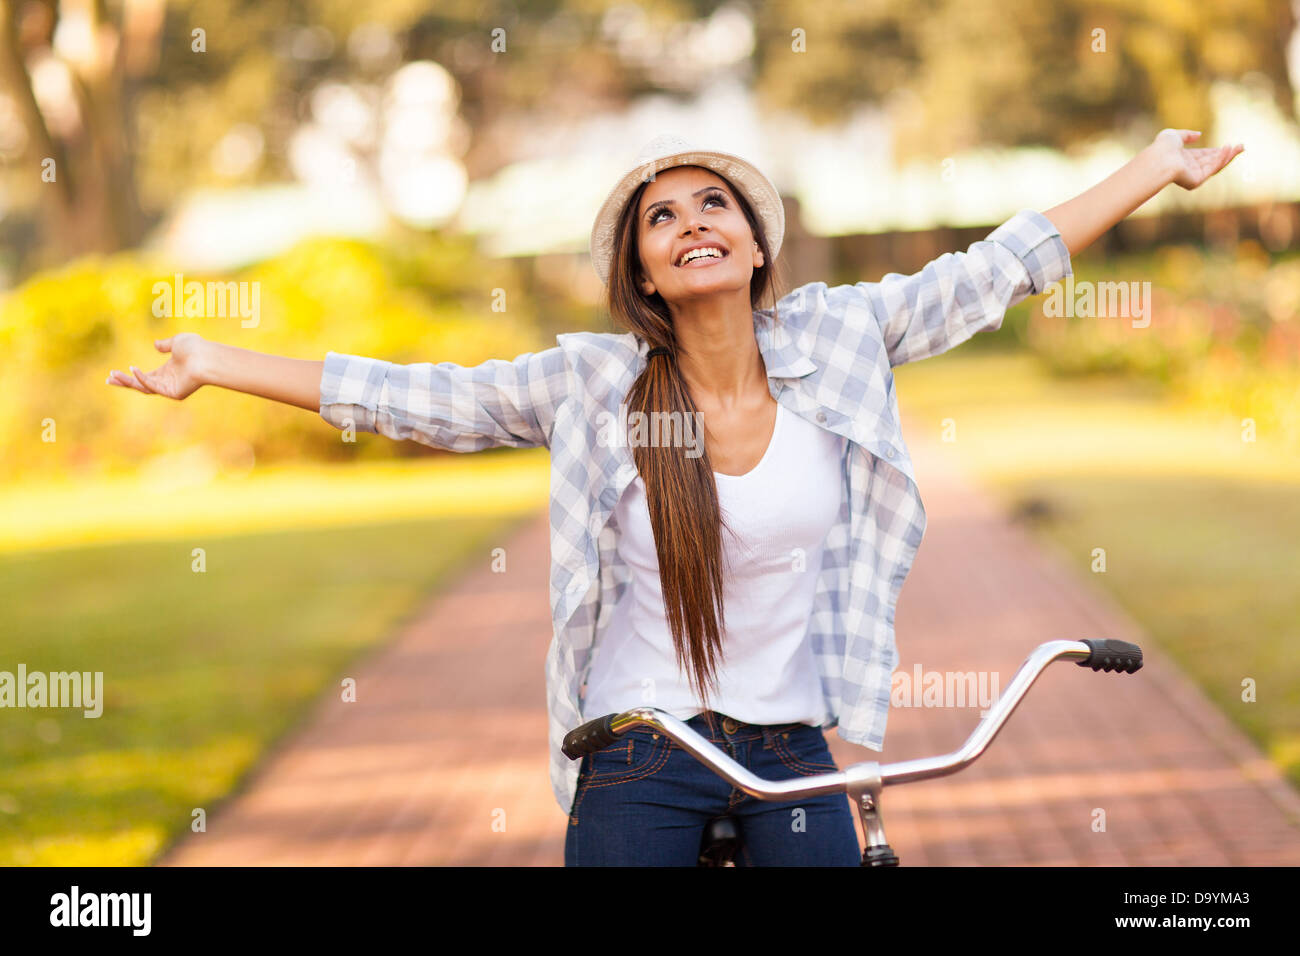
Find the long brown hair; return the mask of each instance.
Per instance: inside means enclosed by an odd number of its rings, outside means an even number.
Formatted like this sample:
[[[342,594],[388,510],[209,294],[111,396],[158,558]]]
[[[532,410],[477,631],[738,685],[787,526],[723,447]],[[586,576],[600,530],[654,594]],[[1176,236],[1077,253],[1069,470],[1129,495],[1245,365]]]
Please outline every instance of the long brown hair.
[[[666,615],[675,646],[679,669],[685,673],[709,716],[708,685],[716,686],[716,668],[722,656],[723,612],[723,557],[721,530],[724,525],[706,439],[701,455],[688,458],[685,448],[666,442],[654,448],[639,442],[633,448],[634,461],[645,486],[648,509],[655,542]],[[653,413],[680,413],[683,421],[697,421],[698,410],[676,360],[678,343],[669,306],[659,294],[643,294],[636,212],[649,181],[643,182],[623,208],[614,238],[606,301],[613,319],[653,347],[667,348],[670,355],[652,357],[631,387],[627,399],[628,412],[642,412],[650,421]],[[744,195],[719,174],[737,200],[763,255],[763,265],[755,268],[750,284],[751,309],[758,309],[765,295],[770,298],[775,321],[778,278],[763,226]]]

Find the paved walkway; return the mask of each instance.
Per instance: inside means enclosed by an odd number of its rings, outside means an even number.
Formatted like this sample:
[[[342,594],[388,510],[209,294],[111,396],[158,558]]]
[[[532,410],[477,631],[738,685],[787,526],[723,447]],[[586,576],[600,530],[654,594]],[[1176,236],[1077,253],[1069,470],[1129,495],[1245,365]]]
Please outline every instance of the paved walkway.
[[[1061,661],[1046,670],[984,756],[959,775],[885,790],[883,806],[887,835],[905,865],[1300,865],[1300,796],[1102,592],[1003,516],[942,445],[907,431],[929,520],[927,532],[895,616],[902,670],[997,672],[1002,690],[1033,646],[1055,638],[1113,637],[1142,644],[1147,664],[1135,676],[1098,673]],[[562,865],[566,820],[549,790],[543,665],[550,633],[547,587],[548,538],[544,513],[507,541],[507,574],[471,568],[447,594],[430,599],[390,643],[356,669],[358,701],[345,705],[332,690],[319,704],[315,717],[270,755],[240,791],[209,815],[207,833],[190,835],[164,859],[164,865]],[[840,766],[861,760],[891,761],[949,752],[975,727],[980,708],[895,707],[882,755],[828,736]]]

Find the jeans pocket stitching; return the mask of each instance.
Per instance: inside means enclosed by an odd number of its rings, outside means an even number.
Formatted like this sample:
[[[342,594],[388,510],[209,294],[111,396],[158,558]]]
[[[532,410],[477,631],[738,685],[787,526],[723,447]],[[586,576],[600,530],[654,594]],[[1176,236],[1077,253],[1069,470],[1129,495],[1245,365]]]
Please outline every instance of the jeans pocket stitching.
[[[660,750],[653,751],[647,762],[644,772],[637,776],[625,774],[603,783],[597,782],[598,774],[594,765],[594,760],[589,761],[587,774],[580,782],[570,814],[570,824],[577,825],[577,815],[579,806],[587,791],[597,786],[610,786],[650,776],[664,766],[672,749],[671,740],[661,734],[656,746]]]
[[[619,774],[613,778],[602,782],[599,778],[599,774],[593,770],[592,778],[588,783],[587,789],[614,786],[619,784],[647,778],[660,770],[666,763],[671,750],[671,742],[665,737],[661,736],[644,767],[640,769]]]
[[[837,772],[838,768],[835,764],[827,765],[810,762],[797,756],[788,746],[782,736],[778,735],[773,738],[778,759],[788,768],[803,775],[810,776],[825,773]]]
[[[612,748],[622,749],[622,741],[617,741],[608,747],[587,755],[584,759],[587,767],[585,774],[580,773],[572,808],[569,816],[571,824],[577,825],[577,811],[584,795],[591,788],[593,781],[597,776],[598,772],[595,767],[595,755],[607,752],[616,753]],[[627,744],[627,748],[630,753],[634,737],[629,734],[624,737]]]

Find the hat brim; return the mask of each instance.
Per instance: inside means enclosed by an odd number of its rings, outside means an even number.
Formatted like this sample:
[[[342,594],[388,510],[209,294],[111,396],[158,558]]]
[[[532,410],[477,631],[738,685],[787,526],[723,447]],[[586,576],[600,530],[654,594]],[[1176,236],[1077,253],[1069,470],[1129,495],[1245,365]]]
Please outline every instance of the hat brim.
[[[592,264],[603,283],[607,283],[613,252],[614,240],[620,215],[629,199],[642,183],[663,170],[679,166],[696,165],[707,168],[725,178],[744,194],[762,225],[766,234],[771,259],[775,260],[782,243],[785,226],[784,208],[779,193],[767,177],[753,164],[734,154],[711,150],[688,150],[669,154],[640,163],[623,175],[604,201],[595,218],[589,242]]]

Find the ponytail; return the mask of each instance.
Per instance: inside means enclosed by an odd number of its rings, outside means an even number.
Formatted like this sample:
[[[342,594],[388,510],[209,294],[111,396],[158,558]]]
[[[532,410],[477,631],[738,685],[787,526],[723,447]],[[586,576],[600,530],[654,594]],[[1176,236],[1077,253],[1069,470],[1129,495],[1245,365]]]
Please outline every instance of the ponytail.
[[[687,677],[704,710],[710,714],[708,687],[715,687],[724,633],[722,516],[708,448],[707,425],[702,454],[692,458],[675,442],[652,447],[640,442],[633,449],[634,462],[644,484],[657,556],[666,617],[673,638],[679,670]],[[628,410],[654,420],[655,413],[680,414],[682,422],[702,419],[677,361],[678,344],[668,305],[657,292],[647,297],[639,287],[641,280],[635,214],[646,186],[644,182],[626,203],[616,231],[607,293],[611,317],[650,344],[646,367],[632,384],[627,399]],[[765,294],[771,298],[775,319],[776,277],[765,234],[746,197],[732,187],[763,255],[763,265],[755,269],[750,285],[751,308],[758,309]]]

